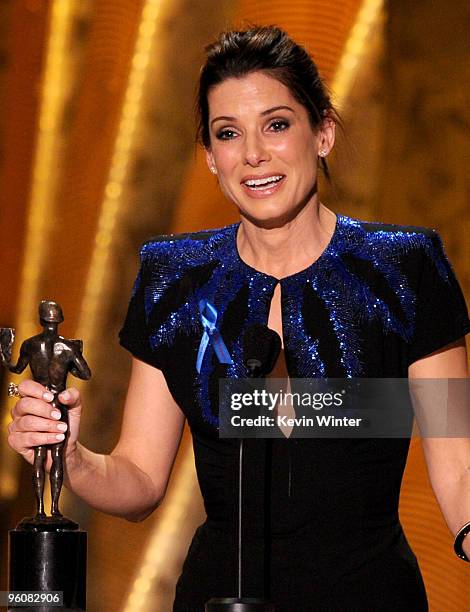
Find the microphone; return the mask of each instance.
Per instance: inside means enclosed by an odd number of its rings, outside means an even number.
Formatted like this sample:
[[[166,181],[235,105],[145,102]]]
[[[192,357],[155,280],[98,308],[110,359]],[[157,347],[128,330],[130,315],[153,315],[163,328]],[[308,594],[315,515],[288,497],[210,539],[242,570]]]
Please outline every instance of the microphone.
[[[248,370],[251,378],[264,377],[272,371],[279,355],[282,345],[280,336],[276,332],[265,325],[261,324],[254,324],[247,328],[243,338],[243,345],[244,363]]]
[[[280,336],[273,330],[262,324],[253,324],[246,329],[243,338],[243,361],[249,373],[249,378],[262,378],[269,374],[273,369],[279,355],[282,345]],[[238,598],[212,598],[205,605],[206,612],[275,612],[274,604],[259,598],[242,598],[242,493],[243,471],[243,438],[240,438],[239,443],[238,511]],[[264,569],[266,575],[266,565]]]

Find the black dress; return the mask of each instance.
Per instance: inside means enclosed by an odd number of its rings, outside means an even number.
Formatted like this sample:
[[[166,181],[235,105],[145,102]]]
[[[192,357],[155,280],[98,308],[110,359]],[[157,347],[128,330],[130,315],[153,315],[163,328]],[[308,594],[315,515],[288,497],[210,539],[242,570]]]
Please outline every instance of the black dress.
[[[312,266],[280,280],[252,268],[239,258],[235,239],[239,223],[213,230],[159,237],[143,245],[140,265],[120,343],[140,359],[162,370],[172,395],[185,414],[192,433],[198,478],[208,518],[196,531],[177,584],[174,611],[200,612],[209,598],[237,596],[237,507],[238,441],[218,438],[218,381],[220,377],[244,378],[242,335],[248,324],[267,324],[271,299],[276,285],[280,282],[285,357],[289,378],[330,377],[406,377],[410,363],[467,334],[470,324],[462,292],[443,250],[439,234],[427,228],[366,222],[339,214],[330,244]],[[415,612],[428,610],[426,594],[416,559],[404,535],[398,514],[399,492],[410,439],[305,439],[293,437],[268,441],[264,439],[245,440],[243,596],[267,597],[276,604],[276,611]],[[214,342],[209,328],[217,329],[218,342]],[[269,543],[263,537],[269,526]],[[224,346],[230,358],[224,359]]]

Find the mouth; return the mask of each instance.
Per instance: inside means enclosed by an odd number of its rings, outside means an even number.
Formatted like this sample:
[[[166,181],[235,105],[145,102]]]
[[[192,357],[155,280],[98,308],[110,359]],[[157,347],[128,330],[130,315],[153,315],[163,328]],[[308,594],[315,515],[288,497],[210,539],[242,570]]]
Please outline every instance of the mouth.
[[[250,177],[246,178],[241,182],[247,192],[254,194],[265,195],[270,195],[276,191],[285,180],[285,175],[276,174],[274,175],[268,175],[257,177]]]

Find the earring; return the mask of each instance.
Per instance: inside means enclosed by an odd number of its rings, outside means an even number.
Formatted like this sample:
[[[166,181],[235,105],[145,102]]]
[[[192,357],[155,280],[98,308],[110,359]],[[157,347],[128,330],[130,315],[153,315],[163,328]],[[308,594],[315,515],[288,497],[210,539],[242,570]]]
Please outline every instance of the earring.
[[[210,169],[210,170],[213,174],[217,174],[217,168],[216,170],[215,166],[211,166]]]
[[[321,149],[318,154],[321,157],[325,157],[327,153],[326,150],[322,149]]]

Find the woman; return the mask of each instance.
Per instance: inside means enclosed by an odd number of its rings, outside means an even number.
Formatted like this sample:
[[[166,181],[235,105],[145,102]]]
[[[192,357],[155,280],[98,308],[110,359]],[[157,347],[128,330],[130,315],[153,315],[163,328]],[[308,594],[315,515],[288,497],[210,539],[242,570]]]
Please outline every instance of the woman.
[[[224,33],[209,49],[199,89],[200,134],[210,170],[216,174],[222,191],[239,208],[241,223],[214,230],[158,237],[141,248],[141,264],[120,342],[135,355],[120,439],[110,456],[93,453],[77,441],[82,399],[73,388],[59,396],[70,409],[70,429],[66,446],[67,486],[96,509],[138,521],[148,516],[163,499],[186,417],[192,430],[198,476],[208,517],[195,533],[176,590],[174,611],[201,611],[210,597],[236,596],[238,442],[218,437],[218,378],[245,377],[242,338],[248,325],[265,322],[284,339],[275,373],[292,377],[468,377],[464,337],[470,326],[462,293],[443,251],[439,236],[431,229],[363,222],[333,212],[317,199],[317,167],[329,174],[325,158],[334,146],[336,115],[316,68],[305,51],[274,26]],[[284,439],[273,440],[268,464],[265,440],[245,440],[244,597],[269,597],[279,611],[427,610],[426,594],[416,560],[404,536],[398,516],[398,496],[410,439]],[[469,440],[423,440],[433,487],[453,535],[470,519],[469,475],[465,468],[470,458]],[[55,442],[56,424],[48,406],[52,396],[39,385],[27,380],[20,385],[21,400],[14,407],[8,442],[31,463],[34,445]],[[219,330],[219,343],[204,337],[211,325]],[[461,549],[470,556],[469,537]],[[271,539],[263,540],[268,520]],[[271,502],[263,513],[267,495]]]

